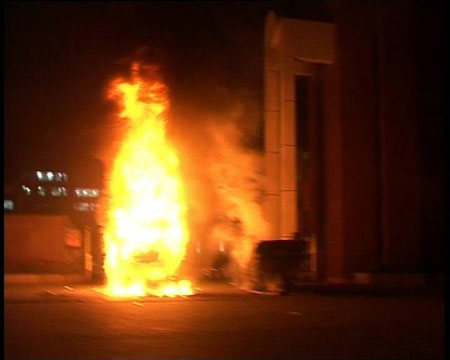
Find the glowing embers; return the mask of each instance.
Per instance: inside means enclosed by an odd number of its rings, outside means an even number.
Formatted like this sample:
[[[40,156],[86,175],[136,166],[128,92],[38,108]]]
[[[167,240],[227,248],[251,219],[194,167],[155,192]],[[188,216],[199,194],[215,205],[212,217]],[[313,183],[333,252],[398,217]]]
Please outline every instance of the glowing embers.
[[[112,170],[109,176],[107,193],[109,200],[104,238],[105,242],[105,271],[107,278],[106,294],[116,296],[143,296],[148,294],[162,296],[188,295],[192,293],[190,282],[173,280],[185,255],[188,238],[188,233],[185,217],[186,208],[179,168],[178,156],[167,140],[165,128],[165,115],[168,105],[166,86],[150,75],[144,78],[138,64],[134,64],[132,81],[118,79],[112,83],[110,97],[118,103],[121,109],[120,116],[121,120],[126,122],[126,128],[120,148],[113,162]]]

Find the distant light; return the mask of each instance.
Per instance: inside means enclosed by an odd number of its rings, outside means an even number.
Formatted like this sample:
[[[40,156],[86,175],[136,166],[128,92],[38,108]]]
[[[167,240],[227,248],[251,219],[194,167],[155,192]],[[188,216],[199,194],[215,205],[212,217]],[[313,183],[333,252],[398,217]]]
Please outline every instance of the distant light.
[[[100,192],[99,189],[81,188],[76,188],[75,191],[76,196],[79,197],[92,198],[96,198],[98,197]]]
[[[62,192],[60,187],[56,188],[52,188],[51,191],[51,195],[54,196],[59,196],[57,197],[61,196],[61,194]]]
[[[14,202],[11,200],[4,200],[4,210],[13,210],[14,208]]]
[[[53,173],[49,171],[48,173],[47,171],[47,177],[49,181],[52,181],[54,176],[54,174]]]
[[[28,186],[24,185],[22,185],[22,189],[24,190],[27,195],[30,195],[31,194],[31,190]]]
[[[36,174],[39,180],[41,180],[43,177],[43,175],[41,171],[37,171]]]
[[[75,210],[84,212],[93,211],[97,208],[97,204],[88,202],[80,202],[74,204],[74,208]]]
[[[44,189],[42,186],[39,186],[37,187],[38,191],[37,191],[39,195],[44,196],[46,195],[45,187]]]
[[[89,203],[81,202],[83,203],[78,203],[74,204],[74,209],[78,211],[89,211]]]

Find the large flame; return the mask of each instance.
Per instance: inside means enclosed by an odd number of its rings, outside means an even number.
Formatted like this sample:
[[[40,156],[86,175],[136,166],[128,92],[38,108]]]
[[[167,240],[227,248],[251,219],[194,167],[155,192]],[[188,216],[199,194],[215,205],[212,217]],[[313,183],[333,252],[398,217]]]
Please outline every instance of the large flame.
[[[188,295],[192,293],[190,282],[185,280],[179,281],[175,280],[176,273],[185,255],[188,238],[188,231],[185,218],[186,208],[179,168],[179,160],[177,154],[167,140],[165,118],[168,105],[167,89],[163,83],[152,76],[143,78],[140,64],[134,64],[132,68],[133,74],[131,81],[120,79],[113,82],[110,91],[110,97],[118,103],[121,109],[120,118],[128,124],[119,150],[115,158],[108,181],[108,191],[109,201],[104,235],[105,249],[105,272],[107,279],[106,293],[115,296],[143,296],[149,294],[163,296]]]

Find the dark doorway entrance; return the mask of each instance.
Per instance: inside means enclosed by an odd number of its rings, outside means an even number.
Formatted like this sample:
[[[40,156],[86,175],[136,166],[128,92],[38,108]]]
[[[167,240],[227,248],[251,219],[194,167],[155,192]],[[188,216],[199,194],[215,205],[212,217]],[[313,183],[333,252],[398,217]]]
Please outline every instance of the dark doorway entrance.
[[[295,78],[296,100],[297,163],[298,167],[297,176],[297,183],[298,195],[297,199],[298,213],[298,227],[299,235],[303,238],[309,239],[310,249],[310,263],[311,275],[313,279],[321,280],[324,276],[324,270],[325,258],[323,242],[323,226],[324,222],[323,199],[323,164],[322,157],[323,143],[322,139],[323,109],[323,95],[322,80],[318,71],[316,76],[309,76],[299,75]]]

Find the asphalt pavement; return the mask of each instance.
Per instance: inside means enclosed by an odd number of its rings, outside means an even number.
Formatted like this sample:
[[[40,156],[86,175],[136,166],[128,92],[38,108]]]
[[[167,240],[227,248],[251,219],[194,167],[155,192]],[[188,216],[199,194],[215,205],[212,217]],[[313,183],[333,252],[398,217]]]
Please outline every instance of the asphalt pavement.
[[[412,294],[399,294],[385,295],[306,292],[288,296],[279,296],[275,294],[250,293],[228,286],[205,286],[198,288],[195,296],[170,298],[109,298],[101,293],[101,289],[92,285],[42,285],[38,286],[9,286],[5,288],[5,359],[444,359],[444,301],[442,295]]]

